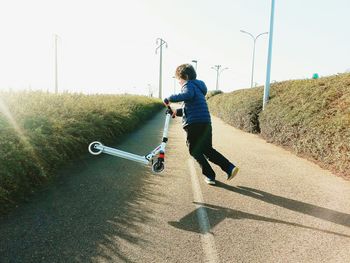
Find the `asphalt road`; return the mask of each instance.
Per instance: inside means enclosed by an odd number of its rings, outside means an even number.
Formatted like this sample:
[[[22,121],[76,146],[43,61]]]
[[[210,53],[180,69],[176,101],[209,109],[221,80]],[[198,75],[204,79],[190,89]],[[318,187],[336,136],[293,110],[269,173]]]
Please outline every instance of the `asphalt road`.
[[[213,187],[205,184],[198,165],[193,162],[186,149],[184,133],[179,119],[173,120],[169,132],[169,140],[166,156],[166,171],[159,175],[152,174],[150,168],[133,162],[106,155],[95,157],[88,154],[81,161],[63,168],[55,182],[4,218],[0,218],[0,262],[196,262],[350,262],[350,183],[311,163],[264,141],[257,136],[239,131],[213,117],[214,147],[239,166],[241,170],[237,177],[227,183],[221,170],[216,166],[218,185]],[[139,154],[145,154],[160,143],[165,114],[161,112],[116,147]]]

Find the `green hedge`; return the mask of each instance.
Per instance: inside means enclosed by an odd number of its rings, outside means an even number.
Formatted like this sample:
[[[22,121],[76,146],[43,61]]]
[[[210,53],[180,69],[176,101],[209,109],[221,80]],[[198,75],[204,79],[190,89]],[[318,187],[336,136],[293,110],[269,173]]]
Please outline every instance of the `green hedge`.
[[[262,101],[263,91],[262,87],[237,91],[226,94],[220,94],[209,99],[209,103],[211,112],[233,126],[248,132],[258,133],[269,142],[284,146],[298,154],[315,161],[327,169],[350,178],[350,74],[342,74],[319,79],[286,81],[271,85],[270,100],[267,105],[266,110],[262,111]]]
[[[205,97],[206,97],[207,100],[213,97],[214,96],[219,95],[217,94],[221,94],[224,93],[220,90],[211,90],[213,91],[208,91]]]
[[[290,81],[281,83],[275,91],[277,95],[270,101],[265,110],[260,116],[261,135],[268,141],[291,148],[295,153],[311,158],[319,163],[324,167],[344,175],[350,176],[350,74],[344,74],[315,80],[304,80]]]
[[[262,108],[262,100],[263,88],[254,88],[250,89],[236,91],[229,93],[222,93],[210,98],[208,101],[210,112],[222,119],[226,122],[235,127],[251,133],[258,133],[260,132],[258,116]]]
[[[40,92],[22,92],[18,93],[0,92],[0,213],[4,211],[18,200],[25,198],[32,191],[53,177],[55,170],[66,162],[73,160],[87,152],[87,146],[91,141],[100,140],[106,143],[114,142],[118,136],[126,134],[134,129],[162,107],[162,101],[139,96],[94,95],[70,94],[62,94],[58,95]]]

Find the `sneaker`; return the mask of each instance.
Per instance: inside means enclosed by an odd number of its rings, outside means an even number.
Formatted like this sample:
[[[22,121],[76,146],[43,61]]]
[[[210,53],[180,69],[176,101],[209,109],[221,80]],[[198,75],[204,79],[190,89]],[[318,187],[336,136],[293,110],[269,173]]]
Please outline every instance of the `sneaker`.
[[[204,179],[207,184],[212,185],[216,185],[216,184],[215,180],[205,177],[205,179]]]
[[[232,178],[236,176],[239,170],[239,168],[233,165],[233,167],[231,167],[231,172],[227,174],[227,180],[231,180]]]

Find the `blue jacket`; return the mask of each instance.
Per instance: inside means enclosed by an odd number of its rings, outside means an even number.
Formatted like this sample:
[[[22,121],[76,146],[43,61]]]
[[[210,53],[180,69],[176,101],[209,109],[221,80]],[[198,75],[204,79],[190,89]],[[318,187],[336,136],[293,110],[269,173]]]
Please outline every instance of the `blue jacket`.
[[[207,88],[204,82],[200,80],[194,79],[196,80],[189,80],[182,88],[181,93],[172,95],[167,99],[171,102],[182,102],[182,109],[177,111],[177,115],[183,117],[182,121],[183,127],[193,123],[211,123],[210,113],[209,112],[208,107],[205,96],[207,92]]]

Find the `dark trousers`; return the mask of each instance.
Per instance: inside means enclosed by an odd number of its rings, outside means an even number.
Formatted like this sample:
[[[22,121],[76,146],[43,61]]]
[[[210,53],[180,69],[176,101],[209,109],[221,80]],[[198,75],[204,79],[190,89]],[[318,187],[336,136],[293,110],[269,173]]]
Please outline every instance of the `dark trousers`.
[[[224,171],[227,173],[229,168],[231,164],[226,158],[212,147],[212,127],[210,123],[193,123],[195,124],[190,124],[185,127],[184,128],[187,134],[187,145],[189,149],[190,154],[194,157],[199,164],[202,170],[202,173],[207,177],[214,180],[215,178],[215,173],[208,162],[208,160],[213,163],[217,165]]]

